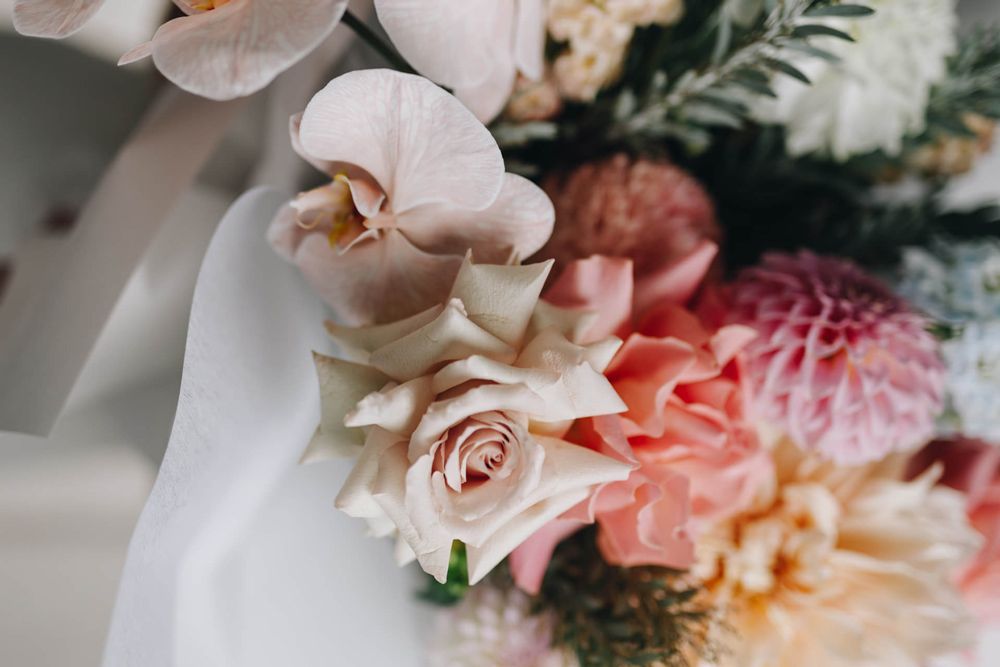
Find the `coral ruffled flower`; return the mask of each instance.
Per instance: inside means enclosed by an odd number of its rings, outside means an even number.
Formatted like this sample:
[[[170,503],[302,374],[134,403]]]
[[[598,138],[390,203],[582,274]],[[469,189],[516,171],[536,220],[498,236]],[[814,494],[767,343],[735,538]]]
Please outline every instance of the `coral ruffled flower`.
[[[758,417],[788,434],[800,446],[845,466],[881,459],[891,452],[917,448],[933,436],[935,417],[943,405],[944,369],[934,337],[927,330],[928,322],[880,282],[850,262],[801,252],[797,255],[771,254],[757,267],[746,270],[735,283],[732,294],[734,320],[753,326],[761,335],[747,347],[745,354]]]
[[[583,165],[569,172],[549,175],[542,185],[554,203],[557,222],[551,238],[539,255],[554,258],[561,269],[574,260],[596,255],[629,257],[633,260],[636,276],[640,279],[682,259],[695,250],[703,240],[720,241],[721,235],[712,202],[703,187],[685,171],[667,162],[643,159],[634,160],[621,153],[608,159]]]
[[[485,123],[500,114],[510,97],[519,73],[530,80],[541,80],[544,70],[545,20],[545,0],[374,0],[380,22],[402,55],[423,75],[451,89]]]
[[[440,302],[447,294],[466,251],[472,249],[479,261],[500,262],[532,254],[549,238],[555,214],[543,191],[525,178],[505,172],[500,150],[487,129],[453,97],[424,78],[385,70],[353,71],[334,80],[311,100],[300,119],[292,121],[292,142],[302,156],[331,177],[330,183],[303,194],[279,213],[269,232],[270,241],[283,256],[297,264],[315,291],[349,323],[383,322],[412,315]]]
[[[936,441],[920,452],[911,463],[911,472],[917,473],[938,462],[944,467],[940,483],[965,494],[969,521],[983,538],[982,546],[972,561],[961,573],[959,581],[966,603],[982,622],[992,625],[1000,625],[1000,447],[978,440],[955,439]]]
[[[323,404],[322,422],[306,454],[306,460],[347,453],[359,458],[336,500],[336,506],[351,516],[368,519],[376,534],[398,531],[401,562],[413,557],[439,581],[445,581],[454,540],[466,544],[470,584],[480,580],[511,551],[544,524],[588,497],[595,485],[626,478],[632,466],[562,439],[561,435],[575,419],[623,411],[625,407],[602,373],[622,341],[608,336],[584,345],[575,342],[581,315],[538,303],[538,298],[552,263],[523,266],[475,265],[466,260],[445,303],[401,321],[361,329],[328,324],[331,335],[357,362],[316,356]]]
[[[757,499],[747,512],[717,526],[698,540],[698,566],[692,570],[724,613],[719,641],[725,647],[717,665],[728,667],[924,667],[934,658],[964,649],[974,640],[974,627],[953,579],[957,570],[976,549],[979,538],[966,520],[964,498],[958,492],[935,485],[939,469],[931,470],[912,481],[903,481],[904,460],[897,456],[881,463],[845,469],[825,462],[783,440],[775,449],[776,476],[761,488]]]
[[[221,100],[248,95],[264,87],[280,73],[303,58],[323,41],[339,22],[348,4],[345,0],[173,0],[175,4],[187,15],[170,21],[159,28],[151,40],[137,47],[121,58],[120,64],[126,64],[150,56],[162,74],[179,87],[207,98]],[[65,37],[80,29],[103,4],[103,0],[17,0],[14,11],[15,28],[23,34],[46,37]]]
[[[752,330],[739,324],[714,329],[685,307],[700,284],[717,251],[709,242],[649,282],[645,294],[633,294],[633,272],[630,260],[595,257],[572,264],[545,297],[553,303],[599,314],[587,335],[619,334],[626,342],[607,370],[607,376],[629,409],[620,416],[598,417],[579,423],[573,434],[576,441],[638,467],[626,481],[604,485],[593,496],[535,535],[512,555],[511,564],[517,584],[529,592],[537,591],[556,543],[583,525],[597,521],[599,548],[607,561],[624,566],[647,565],[687,567],[694,557],[689,534],[745,508],[762,478],[768,476],[770,461],[759,446],[754,430],[747,421],[736,354],[755,336]]]

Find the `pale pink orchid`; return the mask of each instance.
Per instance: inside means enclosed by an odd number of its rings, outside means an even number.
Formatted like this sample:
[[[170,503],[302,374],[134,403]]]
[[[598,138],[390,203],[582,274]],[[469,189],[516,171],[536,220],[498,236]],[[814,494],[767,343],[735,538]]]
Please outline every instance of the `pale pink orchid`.
[[[293,144],[303,157],[332,178],[330,183],[301,195],[278,214],[268,234],[279,253],[297,264],[314,289],[349,323],[380,322],[412,315],[440,302],[448,292],[467,251],[471,250],[477,261],[501,263],[531,255],[547,241],[555,218],[552,204],[541,189],[521,176],[505,173],[501,152],[488,130],[452,96],[424,78],[385,70],[349,72],[331,82],[292,124]]]
[[[118,64],[127,64],[149,56],[164,76],[185,90],[211,99],[222,100],[248,95],[262,89],[281,72],[300,60],[322,42],[339,22],[348,4],[345,0],[173,0],[186,15],[168,22],[158,29],[152,39],[124,55]],[[21,34],[45,37],[65,37],[79,30],[100,7],[104,0],[17,0],[14,10],[14,25]]]
[[[374,0],[379,20],[401,54],[423,75],[454,90],[456,95],[484,122],[492,120],[505,106],[513,90],[518,73],[529,79],[538,80],[542,78],[544,67],[544,47],[546,35],[546,0]]]

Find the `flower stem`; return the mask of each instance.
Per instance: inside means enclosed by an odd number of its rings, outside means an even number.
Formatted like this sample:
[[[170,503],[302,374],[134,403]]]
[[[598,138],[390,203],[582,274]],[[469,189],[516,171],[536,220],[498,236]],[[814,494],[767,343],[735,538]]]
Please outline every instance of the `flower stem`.
[[[395,48],[383,39],[360,19],[349,10],[346,10],[341,21],[350,28],[358,37],[379,54],[396,70],[407,73],[417,73],[414,69],[398,52]]]

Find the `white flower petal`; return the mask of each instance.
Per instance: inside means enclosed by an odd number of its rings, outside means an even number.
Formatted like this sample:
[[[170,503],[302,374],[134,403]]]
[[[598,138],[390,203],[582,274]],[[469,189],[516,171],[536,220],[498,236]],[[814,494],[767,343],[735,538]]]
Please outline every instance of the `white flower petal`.
[[[320,386],[321,406],[321,422],[302,459],[303,463],[337,457],[357,455],[364,442],[364,433],[359,429],[345,427],[344,415],[352,409],[362,397],[380,388],[388,381],[387,377],[373,368],[314,353],[314,359]]]
[[[347,5],[347,0],[233,0],[219,8],[172,20],[160,27],[149,44],[148,50],[160,72],[178,86],[190,92],[215,100],[231,99],[251,94],[266,86],[280,73],[304,57],[329,35],[340,19]]]
[[[464,358],[478,353],[501,361],[512,361],[516,354],[513,348],[476,324],[467,316],[461,302],[453,298],[440,314],[431,322],[419,329],[373,351],[370,357],[371,364],[394,379],[405,381],[418,377],[443,362]]]
[[[427,252],[464,255],[471,248],[474,259],[480,263],[504,263],[512,256],[519,258],[529,257],[539,250],[550,237],[555,217],[553,205],[543,190],[527,179],[513,174],[505,174],[502,188],[496,200],[485,210],[475,211],[452,206],[430,205],[411,210],[398,217],[398,224],[409,240]]]
[[[344,420],[345,425],[352,427],[377,426],[388,431],[407,437],[418,424],[421,417],[434,398],[430,376],[423,376],[397,386],[387,391],[374,392],[362,398]]]
[[[553,264],[552,260],[542,263],[520,266],[507,266],[476,264],[467,256],[460,269],[451,292],[451,298],[461,300],[468,314],[469,319],[498,338],[513,346],[519,346],[522,342],[539,296]]]
[[[14,6],[12,18],[15,29],[23,35],[38,37],[60,38],[68,36],[80,30],[84,25],[103,5],[104,0],[17,0]]]
[[[366,170],[386,192],[393,211],[398,214],[423,204],[444,203],[471,209],[485,209],[497,198],[503,183],[504,166],[499,148],[487,129],[456,99],[426,79],[387,70],[352,71],[333,80],[311,100],[303,114],[300,137],[304,150],[317,159],[354,164]]]

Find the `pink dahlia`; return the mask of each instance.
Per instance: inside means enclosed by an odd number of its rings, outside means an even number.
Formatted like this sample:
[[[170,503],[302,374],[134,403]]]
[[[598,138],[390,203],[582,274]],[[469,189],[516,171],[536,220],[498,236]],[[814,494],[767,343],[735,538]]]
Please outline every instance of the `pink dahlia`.
[[[854,465],[883,458],[891,452],[915,448],[932,437],[935,417],[942,405],[944,371],[935,338],[927,331],[927,321],[884,285],[849,261],[822,257],[803,251],[796,255],[770,254],[758,266],[745,271],[734,284],[732,309],[737,321],[753,326],[761,334],[745,350],[747,369],[754,391],[757,417],[785,431],[802,449],[818,451],[822,456],[842,465]]]
[[[916,476],[932,464],[939,462],[943,467],[940,483],[964,493],[966,497],[966,510],[971,524],[982,537],[982,543],[977,554],[959,576],[959,584],[968,607],[984,623],[995,626],[1000,625],[1000,447],[978,440],[964,439],[934,441],[916,455],[911,463],[911,475]]]
[[[564,267],[574,260],[599,255],[631,258],[639,279],[688,255],[705,239],[719,242],[721,235],[711,200],[701,185],[685,171],[667,162],[631,159],[622,153],[605,160],[586,164],[570,172],[551,175],[544,180],[543,187],[554,203],[557,221],[551,239],[538,255],[556,260],[558,269]]]

